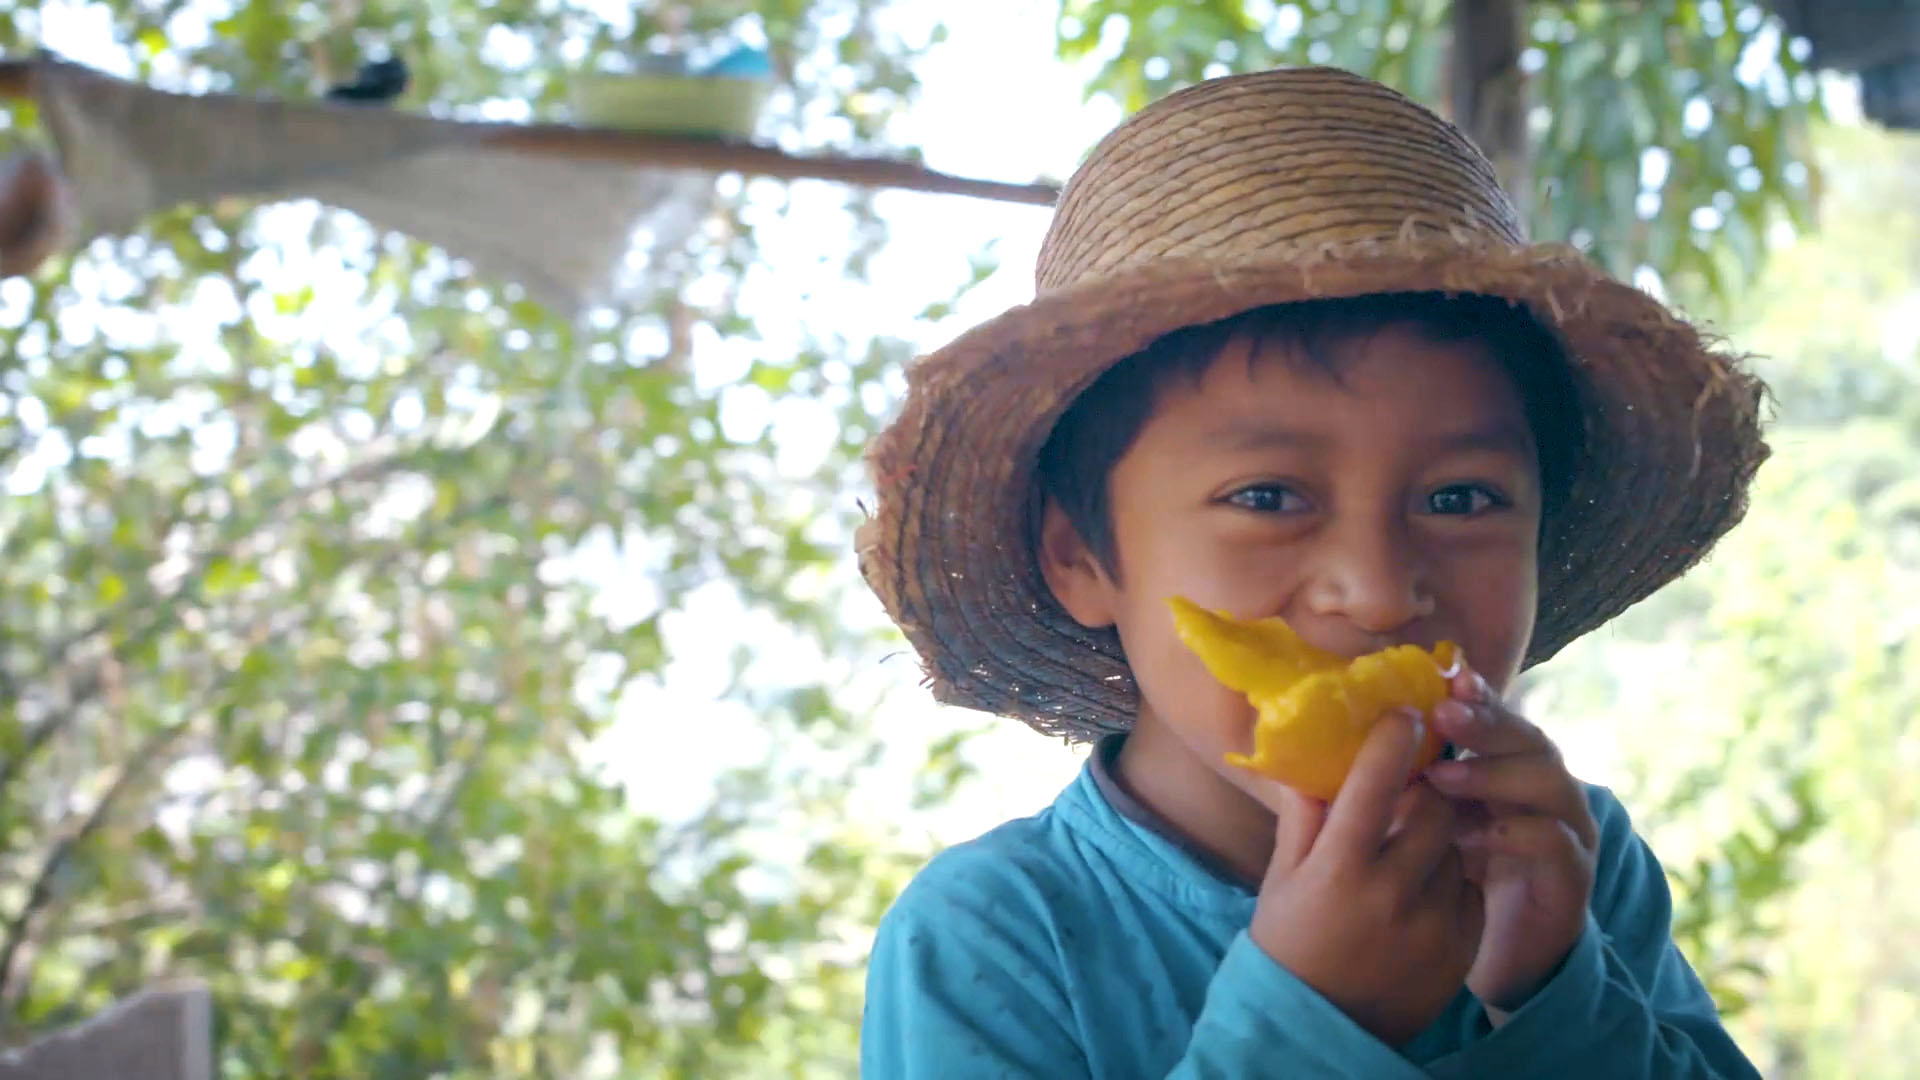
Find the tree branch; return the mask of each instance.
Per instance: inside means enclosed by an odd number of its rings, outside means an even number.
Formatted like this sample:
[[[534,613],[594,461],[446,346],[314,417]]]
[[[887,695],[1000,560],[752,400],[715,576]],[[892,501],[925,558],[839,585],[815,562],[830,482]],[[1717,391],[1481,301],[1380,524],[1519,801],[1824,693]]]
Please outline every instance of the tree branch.
[[[145,928],[148,924],[178,921],[196,916],[203,909],[198,902],[190,897],[168,901],[153,900],[143,903],[127,904],[100,912],[91,918],[63,924],[64,933],[71,936],[82,936],[116,934]]]
[[[143,743],[136,754],[119,765],[115,775],[90,812],[49,850],[20,909],[8,923],[0,940],[0,1007],[10,1008],[23,988],[25,979],[16,979],[16,962],[26,941],[33,919],[54,900],[55,877],[75,850],[103,827],[112,809],[120,798],[170,744],[192,726],[192,720],[187,720],[153,733]]]

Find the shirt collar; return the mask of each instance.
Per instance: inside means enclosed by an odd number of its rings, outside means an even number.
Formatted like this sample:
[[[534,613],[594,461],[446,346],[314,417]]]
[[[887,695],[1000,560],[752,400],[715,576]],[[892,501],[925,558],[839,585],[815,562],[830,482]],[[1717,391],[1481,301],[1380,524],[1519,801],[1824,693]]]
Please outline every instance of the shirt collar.
[[[1191,842],[1171,822],[1139,800],[1127,789],[1113,766],[1126,737],[1125,733],[1116,733],[1102,738],[1088,758],[1088,773],[1100,795],[1121,818],[1166,842],[1202,871],[1219,882],[1247,892],[1257,891],[1257,884],[1248,882],[1220,860]]]

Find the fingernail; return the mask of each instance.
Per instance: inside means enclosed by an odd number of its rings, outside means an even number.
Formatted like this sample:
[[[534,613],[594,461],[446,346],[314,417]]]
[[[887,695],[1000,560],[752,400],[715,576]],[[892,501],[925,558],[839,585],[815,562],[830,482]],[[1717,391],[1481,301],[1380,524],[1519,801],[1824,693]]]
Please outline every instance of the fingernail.
[[[1476,699],[1482,702],[1490,701],[1494,697],[1490,686],[1480,674],[1476,672],[1472,676],[1473,687]]]
[[[1431,780],[1444,784],[1458,781],[1465,778],[1467,774],[1467,767],[1464,762],[1454,761],[1439,761],[1428,767],[1426,774]]]
[[[1447,700],[1438,704],[1434,711],[1437,718],[1452,726],[1463,727],[1472,725],[1476,718],[1474,711],[1471,707],[1457,700]]]
[[[1458,698],[1477,703],[1486,701],[1488,696],[1487,685],[1479,673],[1466,669],[1454,683],[1455,692]]]

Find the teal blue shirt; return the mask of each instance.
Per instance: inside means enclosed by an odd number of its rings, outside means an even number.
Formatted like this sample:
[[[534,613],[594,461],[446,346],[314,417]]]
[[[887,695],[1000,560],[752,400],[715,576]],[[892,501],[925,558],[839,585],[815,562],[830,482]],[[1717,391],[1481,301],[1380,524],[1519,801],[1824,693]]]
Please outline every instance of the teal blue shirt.
[[[908,886],[882,920],[871,955],[861,1047],[863,1076],[873,1080],[1088,1077],[1101,1080],[1296,1077],[1392,1080],[1432,1077],[1662,1078],[1759,1077],[1720,1024],[1714,1004],[1670,937],[1670,895],[1660,866],[1610,792],[1590,786],[1589,800],[1600,829],[1598,872],[1586,931],[1555,978],[1496,1031],[1466,990],[1429,1029],[1401,1048],[1381,1043],[1266,955],[1247,935],[1256,895],[1197,856],[1107,779],[1104,766],[1118,742],[1110,739],[1048,809],[941,852]]]

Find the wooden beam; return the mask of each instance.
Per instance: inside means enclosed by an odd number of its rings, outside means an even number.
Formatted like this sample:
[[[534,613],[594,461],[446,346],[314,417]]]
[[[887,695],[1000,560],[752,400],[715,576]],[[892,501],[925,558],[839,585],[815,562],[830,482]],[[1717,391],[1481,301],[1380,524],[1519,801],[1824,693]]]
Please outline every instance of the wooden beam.
[[[649,167],[685,168],[788,180],[816,179],[870,188],[891,188],[1049,207],[1058,200],[1059,186],[1045,182],[1017,183],[954,176],[907,160],[866,155],[794,154],[769,144],[732,139],[555,124],[522,124],[445,121],[476,129],[479,137],[499,146],[539,155]],[[0,59],[0,97],[27,98],[34,96],[40,60]],[[314,102],[314,108],[357,108]]]
[[[864,187],[901,189],[1044,206],[1052,206],[1060,196],[1058,186],[1045,183],[1015,183],[967,178],[946,174],[906,160],[856,155],[796,155],[767,144],[718,138],[543,124],[516,125],[498,124],[498,133],[488,138],[493,145],[569,159],[621,163],[639,166],[690,168],[788,180],[819,179]]]

